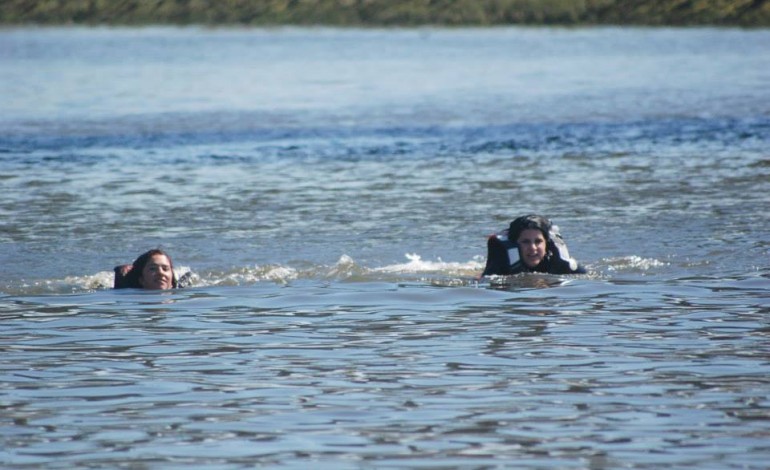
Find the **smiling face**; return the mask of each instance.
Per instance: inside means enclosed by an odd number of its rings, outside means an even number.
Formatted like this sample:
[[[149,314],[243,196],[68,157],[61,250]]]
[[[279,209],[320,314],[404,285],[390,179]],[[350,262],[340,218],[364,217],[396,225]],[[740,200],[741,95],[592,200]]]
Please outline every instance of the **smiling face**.
[[[139,281],[143,288],[157,290],[164,290],[173,288],[173,269],[170,261],[167,256],[160,254],[155,254],[148,260],[143,269]]]
[[[546,254],[546,241],[542,232],[537,229],[526,229],[521,231],[517,240],[518,247],[521,260],[530,268],[534,268],[542,262]]]

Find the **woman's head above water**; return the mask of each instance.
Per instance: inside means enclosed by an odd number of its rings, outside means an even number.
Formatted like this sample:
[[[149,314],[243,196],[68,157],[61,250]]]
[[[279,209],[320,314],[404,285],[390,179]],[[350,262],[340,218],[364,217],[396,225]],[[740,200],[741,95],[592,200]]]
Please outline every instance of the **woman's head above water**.
[[[549,233],[552,227],[551,221],[545,217],[533,214],[529,214],[517,218],[510,223],[508,234],[508,239],[517,244],[521,261],[529,267],[533,268],[539,265],[545,258],[547,254],[547,242],[550,240]]]
[[[174,271],[173,263],[170,256],[160,249],[152,249],[142,254],[134,261],[131,269],[127,276],[130,280],[132,286],[146,289],[159,290],[165,290],[177,287],[177,280]]]

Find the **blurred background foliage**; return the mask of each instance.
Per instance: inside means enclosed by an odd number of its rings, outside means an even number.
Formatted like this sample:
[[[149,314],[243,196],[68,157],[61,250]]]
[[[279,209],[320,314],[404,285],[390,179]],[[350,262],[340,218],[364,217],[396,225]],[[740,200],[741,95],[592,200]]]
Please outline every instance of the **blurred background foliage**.
[[[0,25],[26,24],[141,25],[148,24],[261,25],[397,26],[446,25],[486,26],[519,24],[536,25],[630,25],[679,26],[702,25],[761,27],[770,26],[770,0],[0,0]]]

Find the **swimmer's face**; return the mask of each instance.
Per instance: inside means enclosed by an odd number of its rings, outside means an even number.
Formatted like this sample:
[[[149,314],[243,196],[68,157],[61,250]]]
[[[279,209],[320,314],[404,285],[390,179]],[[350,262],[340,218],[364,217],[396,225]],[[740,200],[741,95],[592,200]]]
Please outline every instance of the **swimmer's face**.
[[[140,283],[144,289],[163,290],[172,289],[173,273],[171,263],[167,256],[159,254],[155,254],[150,258],[144,267],[141,274]]]
[[[534,268],[542,262],[546,254],[546,241],[542,232],[537,229],[524,229],[519,235],[517,242],[521,259],[529,268]]]

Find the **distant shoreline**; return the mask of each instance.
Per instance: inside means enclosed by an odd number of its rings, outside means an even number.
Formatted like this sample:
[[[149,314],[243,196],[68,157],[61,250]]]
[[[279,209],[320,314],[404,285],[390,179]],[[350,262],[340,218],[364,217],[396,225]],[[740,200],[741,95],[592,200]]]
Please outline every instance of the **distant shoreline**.
[[[184,0],[70,0],[63,2],[56,0],[5,0],[0,6],[0,25],[71,25],[94,26],[102,25],[123,26],[174,25],[243,26],[336,26],[345,27],[480,26],[696,26],[770,27],[770,0],[724,0],[708,3],[696,0],[586,0],[578,2],[573,0],[261,0],[202,0],[195,2]]]

